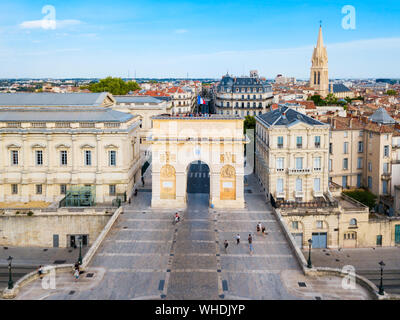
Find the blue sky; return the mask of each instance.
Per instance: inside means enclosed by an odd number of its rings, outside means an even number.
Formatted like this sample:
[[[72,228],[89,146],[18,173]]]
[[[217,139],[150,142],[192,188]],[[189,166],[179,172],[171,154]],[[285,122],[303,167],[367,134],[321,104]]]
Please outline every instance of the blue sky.
[[[400,0],[373,1],[369,0],[332,1],[328,0],[313,1],[309,0],[217,1],[156,1],[152,0],[76,1],[2,0],[0,4],[0,78],[13,77],[82,77],[127,76],[129,71],[131,78],[136,73],[137,77],[187,77],[219,77],[227,72],[237,75],[247,74],[249,69],[258,69],[260,74],[272,79],[279,73],[300,78],[308,78],[312,51],[317,39],[319,21],[322,20],[324,40],[328,49],[330,78],[387,77],[400,77]],[[356,27],[353,31],[342,28],[342,7],[346,5],[352,5],[356,11]],[[44,15],[41,8],[51,4],[55,9],[56,29],[43,28],[42,20]]]

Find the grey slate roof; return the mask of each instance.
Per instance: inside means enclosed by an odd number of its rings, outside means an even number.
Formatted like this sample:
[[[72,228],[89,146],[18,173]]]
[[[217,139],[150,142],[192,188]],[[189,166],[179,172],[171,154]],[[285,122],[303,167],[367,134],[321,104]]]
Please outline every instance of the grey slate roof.
[[[351,90],[349,88],[342,84],[332,84],[332,86],[333,92],[331,91],[331,87],[329,85],[329,89],[330,93],[335,93],[342,92],[351,92]]]
[[[289,106],[281,105],[277,109],[261,115],[255,117],[259,119],[269,127],[274,126],[290,126],[298,122],[302,122],[311,125],[327,125],[295,110],[288,107]]]
[[[231,76],[227,75],[221,79],[216,91],[220,92],[223,87],[226,92],[226,88],[230,88],[232,92],[236,92],[236,88],[242,89],[240,88],[256,88],[257,90],[257,94],[260,87],[262,90],[262,92],[268,92],[272,91],[272,86],[268,84],[267,84],[260,79],[259,78],[247,77],[242,77],[232,78]]]
[[[135,117],[131,114],[113,110],[109,108],[97,108],[94,110],[86,110],[72,109],[68,111],[59,109],[50,109],[52,108],[34,110],[30,109],[0,109],[0,122],[119,122],[123,123]]]
[[[376,123],[387,124],[395,124],[396,122],[387,112],[384,108],[380,107],[369,117],[369,120]]]
[[[155,98],[151,96],[114,96],[115,99],[117,103],[133,103],[142,104],[146,103],[153,104],[158,104],[162,103],[162,100]]]
[[[0,93],[0,106],[101,106],[104,100],[108,94],[106,91],[101,93]]]

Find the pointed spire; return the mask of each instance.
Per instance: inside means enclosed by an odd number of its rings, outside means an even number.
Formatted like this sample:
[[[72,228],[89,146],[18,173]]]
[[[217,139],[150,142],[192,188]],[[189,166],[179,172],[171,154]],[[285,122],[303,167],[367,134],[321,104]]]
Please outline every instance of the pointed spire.
[[[321,23],[320,25],[318,39],[317,44],[317,48],[323,48],[323,43],[322,28]]]

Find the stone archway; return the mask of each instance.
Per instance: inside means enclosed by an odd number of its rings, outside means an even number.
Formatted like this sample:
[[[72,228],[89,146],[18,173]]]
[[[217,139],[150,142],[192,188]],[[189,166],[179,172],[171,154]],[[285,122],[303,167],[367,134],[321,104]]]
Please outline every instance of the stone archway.
[[[244,208],[244,146],[246,140],[243,134],[243,119],[235,116],[230,117],[214,115],[210,117],[171,117],[161,116],[153,117],[153,135],[151,140],[153,160],[152,165],[152,208],[186,208],[187,204],[187,185],[190,173],[188,169],[193,162],[201,162],[207,164],[209,171],[209,206],[216,208]]]

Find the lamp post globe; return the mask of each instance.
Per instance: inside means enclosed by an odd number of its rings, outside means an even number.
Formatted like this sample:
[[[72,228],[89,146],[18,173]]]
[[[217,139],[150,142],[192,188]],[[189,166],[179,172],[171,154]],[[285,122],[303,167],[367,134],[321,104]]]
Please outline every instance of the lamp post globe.
[[[307,265],[308,268],[312,268],[311,256],[312,240],[313,239],[309,239],[308,241],[309,245],[309,253]]]

